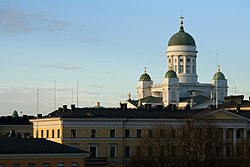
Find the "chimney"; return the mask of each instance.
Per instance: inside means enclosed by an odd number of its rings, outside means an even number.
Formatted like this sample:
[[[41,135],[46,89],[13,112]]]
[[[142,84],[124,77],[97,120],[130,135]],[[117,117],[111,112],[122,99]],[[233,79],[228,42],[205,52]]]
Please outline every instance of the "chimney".
[[[62,107],[58,107],[58,111],[61,112],[63,112],[63,108]]]
[[[125,103],[120,103],[120,106],[122,110],[127,110],[127,104]]]
[[[145,104],[146,110],[151,110],[152,108],[152,104]]]
[[[15,130],[10,130],[10,133],[8,137],[17,137],[16,133],[15,135]]]
[[[67,109],[67,105],[63,105],[63,112],[65,112],[69,109]]]
[[[71,110],[74,111],[75,109],[75,104],[71,104]]]

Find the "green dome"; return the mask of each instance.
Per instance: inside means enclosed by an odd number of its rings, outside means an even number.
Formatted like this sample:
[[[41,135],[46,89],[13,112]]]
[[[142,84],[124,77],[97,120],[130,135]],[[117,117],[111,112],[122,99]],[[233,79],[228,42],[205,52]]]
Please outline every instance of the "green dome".
[[[146,73],[142,74],[140,77],[140,81],[151,81],[151,77]]]
[[[166,78],[177,78],[176,72],[172,70],[170,70],[166,72],[165,77]]]
[[[20,116],[18,114],[17,111],[14,111],[12,115],[12,118],[16,118]]]
[[[180,31],[174,34],[170,39],[168,43],[168,46],[181,45],[189,45],[196,46],[195,41],[191,35],[185,32],[183,27],[180,27]]]
[[[215,73],[213,77],[213,80],[225,80],[225,75],[221,72],[219,71]]]

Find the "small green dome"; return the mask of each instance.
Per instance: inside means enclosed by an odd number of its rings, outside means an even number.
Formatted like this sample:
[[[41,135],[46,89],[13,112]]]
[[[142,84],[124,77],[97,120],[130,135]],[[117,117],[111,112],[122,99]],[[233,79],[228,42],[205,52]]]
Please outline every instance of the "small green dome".
[[[213,80],[225,80],[225,76],[222,72],[221,73],[219,69],[218,72],[215,73],[213,77]]]
[[[165,75],[165,78],[177,78],[177,76],[176,72],[172,70],[168,70]]]
[[[146,73],[142,74],[140,77],[140,81],[151,81],[151,77]]]
[[[12,115],[12,118],[16,118],[19,117],[19,116],[16,110],[15,110]]]

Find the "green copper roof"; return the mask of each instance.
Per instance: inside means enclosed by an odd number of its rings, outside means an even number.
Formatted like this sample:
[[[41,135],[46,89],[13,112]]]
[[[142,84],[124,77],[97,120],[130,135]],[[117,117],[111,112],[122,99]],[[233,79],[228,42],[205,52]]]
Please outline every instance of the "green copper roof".
[[[140,80],[141,81],[151,81],[151,77],[146,73],[145,73],[141,75]]]
[[[14,111],[12,115],[12,118],[16,118],[20,116],[18,114],[17,111]]]
[[[170,39],[168,43],[168,46],[181,45],[189,45],[196,46],[195,41],[191,35],[185,32],[183,27],[180,27],[180,31],[174,34]]]
[[[176,72],[172,70],[170,70],[166,72],[165,77],[166,78],[177,78]]]
[[[225,80],[225,76],[222,72],[221,73],[219,68],[218,72],[215,73],[213,77],[213,80]]]

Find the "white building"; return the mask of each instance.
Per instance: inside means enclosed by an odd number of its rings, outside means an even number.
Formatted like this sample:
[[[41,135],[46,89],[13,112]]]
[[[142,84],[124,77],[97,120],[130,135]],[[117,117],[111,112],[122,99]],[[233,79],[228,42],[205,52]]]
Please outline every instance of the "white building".
[[[183,17],[180,17],[180,30],[171,37],[168,43],[166,54],[167,54],[167,63],[168,67],[162,84],[154,84],[146,70],[140,77],[137,88],[138,100],[132,100],[130,99],[127,101],[128,107],[133,108],[143,105],[142,102],[147,97],[148,104],[152,107],[156,105],[154,102],[150,102],[149,98],[151,97],[155,100],[153,97],[157,97],[158,99],[157,105],[159,105],[159,100],[164,107],[171,106],[176,106],[180,108],[189,106],[192,108],[205,108],[211,105],[217,105],[223,102],[225,96],[227,96],[228,89],[227,80],[222,72],[218,66],[218,72],[215,73],[211,82],[209,83],[198,83],[197,66],[197,52],[196,44],[194,39],[191,35],[184,31],[183,22]]]

